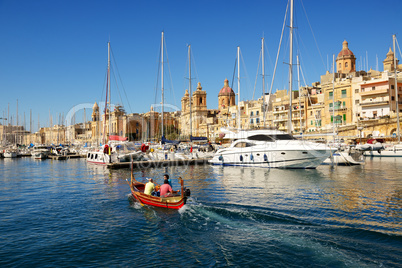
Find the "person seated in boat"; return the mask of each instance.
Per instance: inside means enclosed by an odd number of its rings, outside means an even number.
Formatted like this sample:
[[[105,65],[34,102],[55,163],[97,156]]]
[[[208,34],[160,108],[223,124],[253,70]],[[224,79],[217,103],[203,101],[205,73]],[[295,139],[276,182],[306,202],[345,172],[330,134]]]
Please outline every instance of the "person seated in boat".
[[[154,185],[153,180],[154,179],[150,178],[148,179],[148,183],[145,184],[144,194],[151,195],[155,188],[155,183]]]
[[[166,176],[167,176],[169,175],[165,175],[165,180],[164,179],[164,184],[160,186],[160,197],[166,197],[169,193],[173,193],[173,189],[172,188],[169,184],[169,180],[167,178],[166,180]]]
[[[168,185],[169,183],[170,187],[172,187],[171,180],[172,179],[170,179],[168,174],[165,174],[164,176],[164,180],[168,180]]]

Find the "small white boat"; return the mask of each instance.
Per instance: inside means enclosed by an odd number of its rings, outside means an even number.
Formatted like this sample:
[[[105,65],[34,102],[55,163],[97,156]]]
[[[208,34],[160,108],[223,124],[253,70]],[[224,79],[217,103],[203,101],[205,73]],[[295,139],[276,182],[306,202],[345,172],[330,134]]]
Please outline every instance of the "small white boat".
[[[37,159],[47,159],[50,153],[50,151],[48,147],[44,145],[38,145],[40,146],[35,146],[32,152],[32,158]]]
[[[364,152],[365,157],[366,156],[377,157],[402,157],[402,144],[397,144],[395,145],[383,145],[383,147],[377,150],[368,150]]]
[[[4,158],[16,158],[18,155],[17,151],[12,149],[6,149],[3,154]]]
[[[345,151],[336,151],[332,156],[326,159],[323,163],[323,164],[328,165],[332,165],[330,164],[337,165],[343,165],[347,166],[356,165],[361,165],[365,163],[364,159],[362,154],[357,152],[353,154],[349,152]]]

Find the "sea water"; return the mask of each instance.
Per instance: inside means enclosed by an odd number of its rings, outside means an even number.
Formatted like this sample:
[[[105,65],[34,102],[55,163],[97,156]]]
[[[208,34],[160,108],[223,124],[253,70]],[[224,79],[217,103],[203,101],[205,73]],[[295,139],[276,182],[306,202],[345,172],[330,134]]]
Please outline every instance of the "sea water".
[[[133,200],[126,179],[130,179],[130,169],[109,170],[104,167],[86,163],[85,159],[72,159],[65,161],[22,159],[0,159],[0,267],[9,267],[228,267],[402,267],[402,158],[367,158],[364,166],[321,166],[313,170],[290,170],[234,167],[221,167],[206,165],[172,167],[153,169],[134,170],[133,174],[138,179],[153,177],[161,184],[165,172],[172,177],[174,190],[179,189],[179,185],[175,178],[182,177],[186,187],[191,190],[191,196],[185,206],[178,211],[144,206]]]

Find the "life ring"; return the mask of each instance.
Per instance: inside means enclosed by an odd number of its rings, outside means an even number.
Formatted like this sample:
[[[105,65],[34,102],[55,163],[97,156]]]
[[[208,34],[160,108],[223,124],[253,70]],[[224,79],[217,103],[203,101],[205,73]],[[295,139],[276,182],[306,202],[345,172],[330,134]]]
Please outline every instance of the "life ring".
[[[170,148],[170,152],[174,152],[174,149],[172,148]]]

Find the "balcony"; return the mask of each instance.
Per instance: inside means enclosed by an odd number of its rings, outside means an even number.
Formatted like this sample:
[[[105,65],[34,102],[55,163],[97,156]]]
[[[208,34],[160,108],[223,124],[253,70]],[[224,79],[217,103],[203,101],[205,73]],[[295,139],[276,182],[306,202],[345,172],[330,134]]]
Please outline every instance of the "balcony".
[[[286,109],[282,110],[274,110],[273,112],[274,114],[287,113],[290,111],[288,110],[284,110]]]
[[[385,105],[389,105],[389,101],[377,100],[379,101],[371,101],[361,102],[360,105],[361,106],[365,107],[370,106]]]
[[[332,112],[333,110],[338,111],[346,111],[347,109],[347,107],[343,106],[338,107],[340,106],[335,106],[335,109],[332,108],[334,107],[329,107],[329,112]]]
[[[379,94],[386,94],[388,93],[388,89],[375,89],[377,90],[372,90],[361,92],[360,93],[361,96],[378,95]]]
[[[286,118],[288,117],[277,117],[279,118],[274,118],[274,120],[272,121],[277,122],[281,122],[289,120]]]

